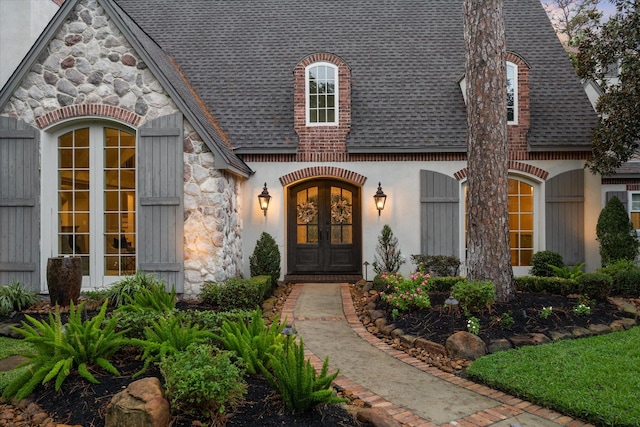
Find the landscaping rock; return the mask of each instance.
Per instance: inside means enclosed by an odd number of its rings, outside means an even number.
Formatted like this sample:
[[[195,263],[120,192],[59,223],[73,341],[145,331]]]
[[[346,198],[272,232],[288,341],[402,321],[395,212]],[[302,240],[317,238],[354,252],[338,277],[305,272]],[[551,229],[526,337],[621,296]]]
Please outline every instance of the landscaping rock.
[[[105,427],[135,426],[140,427],[167,427],[171,418],[169,406],[169,403],[164,396],[159,378],[152,377],[139,380],[132,383],[123,391],[115,395],[107,407],[106,412]]]
[[[417,338],[414,342],[413,347],[424,350],[428,353],[433,355],[446,356],[446,348],[440,344],[427,340],[423,338]]]
[[[377,328],[380,329],[386,325],[387,325],[387,321],[386,318],[377,318],[374,323]]]
[[[638,319],[638,313],[636,307],[628,301],[618,298],[608,298],[609,302],[615,305],[620,313],[625,317],[633,319]]]
[[[370,317],[372,321],[374,321],[379,318],[386,318],[386,314],[384,311],[380,310],[372,310],[371,312],[370,310],[369,317]]]
[[[357,414],[357,420],[363,423],[368,423],[375,427],[399,427],[402,425],[385,411],[379,408],[367,408],[360,410]]]
[[[505,351],[510,349],[514,347],[513,346],[509,340],[505,339],[497,339],[491,341],[488,346],[488,352],[491,353],[495,353],[501,351]]]
[[[12,327],[20,327],[20,324],[14,323],[2,323],[4,324],[0,324],[0,336],[2,336],[12,338],[21,338],[22,336],[14,331],[13,332]]]
[[[399,336],[401,344],[409,348],[414,347],[414,344],[417,338],[417,337],[407,334],[406,334]]]
[[[25,361],[30,360],[26,357],[17,355],[14,355],[0,360],[0,372],[4,372],[12,370]]]
[[[447,351],[451,358],[459,358],[463,359],[474,360],[487,354],[487,347],[483,340],[477,336],[468,332],[460,331],[447,338],[445,345]]]
[[[537,333],[533,333],[527,334],[516,335],[510,338],[510,340],[514,347],[518,347],[530,345],[535,345],[546,344],[551,342],[550,338],[543,334]]]
[[[591,324],[593,325],[589,325],[588,329],[595,335],[599,335],[606,334],[611,332],[611,328],[607,325],[601,324]]]
[[[635,326],[636,326],[636,321],[632,319],[628,318],[624,319],[621,319],[613,321],[610,325],[611,330],[614,331],[620,331],[629,329]]]
[[[569,326],[566,328],[572,335],[572,336],[576,338],[589,337],[593,335],[593,332],[589,331],[588,329],[577,326]]]
[[[398,328],[394,329],[393,329],[390,334],[392,338],[398,338],[403,335],[404,335],[404,331],[402,329]]]
[[[396,328],[395,324],[389,324],[379,328],[379,329],[381,333],[387,336],[389,336],[393,330],[397,329]]]
[[[554,341],[558,341],[566,339],[570,339],[574,336],[568,331],[564,329],[558,329],[549,332],[550,338]]]

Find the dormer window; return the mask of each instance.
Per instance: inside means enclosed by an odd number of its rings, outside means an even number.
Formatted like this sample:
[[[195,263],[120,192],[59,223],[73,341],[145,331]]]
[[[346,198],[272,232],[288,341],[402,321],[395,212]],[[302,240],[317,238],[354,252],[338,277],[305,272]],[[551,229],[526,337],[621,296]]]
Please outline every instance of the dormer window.
[[[518,84],[517,78],[518,72],[517,65],[508,61],[506,64],[507,82],[507,118],[508,124],[518,124],[518,90],[517,92]]]
[[[306,100],[307,102],[306,111],[307,126],[338,125],[338,115],[337,111],[338,101],[338,92],[337,83],[338,69],[334,64],[321,62],[323,63],[313,63],[306,68]]]

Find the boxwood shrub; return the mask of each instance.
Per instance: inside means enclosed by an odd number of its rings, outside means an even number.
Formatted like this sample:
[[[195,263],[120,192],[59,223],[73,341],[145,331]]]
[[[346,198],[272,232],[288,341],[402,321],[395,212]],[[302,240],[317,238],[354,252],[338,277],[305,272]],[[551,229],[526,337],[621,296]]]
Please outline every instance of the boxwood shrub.
[[[561,295],[565,296],[571,293],[577,292],[577,283],[575,280],[556,277],[530,276],[524,276],[520,277],[515,277],[515,282],[516,290],[521,292],[540,293],[546,292],[547,293]]]

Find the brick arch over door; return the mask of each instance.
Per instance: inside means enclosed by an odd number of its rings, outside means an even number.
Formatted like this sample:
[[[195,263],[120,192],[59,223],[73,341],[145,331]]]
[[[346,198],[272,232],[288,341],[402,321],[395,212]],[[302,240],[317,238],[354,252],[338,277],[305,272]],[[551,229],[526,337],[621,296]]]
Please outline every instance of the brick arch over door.
[[[36,125],[42,129],[59,122],[68,119],[93,116],[102,118],[113,119],[126,123],[136,128],[141,124],[143,118],[132,112],[119,107],[101,104],[78,104],[64,107],[51,111],[36,119]]]
[[[540,168],[527,164],[511,160],[508,163],[508,167],[509,171],[521,171],[539,178],[544,181],[548,176],[548,172]],[[464,180],[467,176],[468,171],[467,168],[464,168],[454,174],[454,177],[459,181]]]
[[[317,166],[298,170],[283,176],[278,179],[283,186],[286,186],[295,182],[313,178],[324,177],[331,177],[341,179],[352,183],[361,186],[366,182],[367,177],[352,171],[341,168],[328,166]]]

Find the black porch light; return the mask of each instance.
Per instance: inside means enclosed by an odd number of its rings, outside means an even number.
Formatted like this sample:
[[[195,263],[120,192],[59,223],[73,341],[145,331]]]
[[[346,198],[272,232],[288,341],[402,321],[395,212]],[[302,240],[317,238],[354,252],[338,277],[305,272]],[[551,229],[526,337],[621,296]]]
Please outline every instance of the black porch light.
[[[377,191],[373,197],[375,202],[376,208],[378,211],[380,217],[381,213],[381,212],[384,208],[386,201],[387,196],[383,193],[380,181],[378,187]]]
[[[259,202],[260,208],[263,212],[265,217],[266,216],[269,204],[271,197],[268,191],[267,186],[265,181],[264,187],[262,193],[258,195]]]

